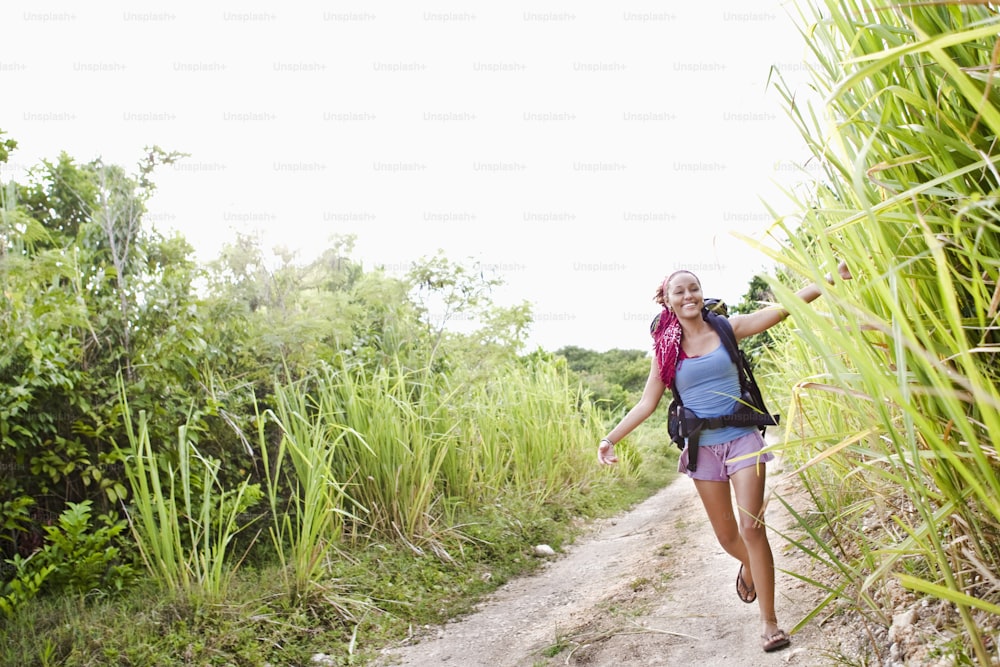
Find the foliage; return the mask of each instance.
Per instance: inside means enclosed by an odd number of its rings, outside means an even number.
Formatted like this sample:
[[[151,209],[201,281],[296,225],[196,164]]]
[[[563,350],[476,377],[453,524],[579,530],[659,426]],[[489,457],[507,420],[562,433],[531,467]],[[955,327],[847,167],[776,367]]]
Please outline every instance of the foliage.
[[[219,476],[220,462],[202,455],[188,439],[186,425],[177,429],[177,464],[165,462],[154,453],[145,412],[140,412],[138,430],[133,429],[127,401],[123,398],[125,421],[129,445],[124,457],[133,500],[128,517],[137,548],[149,571],[165,589],[177,592],[194,593],[213,602],[223,598],[229,579],[240,563],[231,561],[229,547],[236,533],[248,526],[239,521],[244,512],[258,502],[262,494],[259,485],[243,481],[234,491],[224,488]]]
[[[9,617],[21,610],[23,606],[43,591],[57,595],[71,594],[118,593],[135,579],[135,571],[116,545],[118,536],[125,529],[126,523],[106,515],[99,517],[100,527],[92,526],[91,508],[92,502],[88,500],[80,503],[70,503],[59,517],[56,525],[45,525],[45,542],[39,550],[26,559],[17,554],[6,562],[11,573],[0,589],[0,610]]]
[[[54,593],[90,593],[96,591],[107,593],[119,592],[135,579],[135,572],[127,558],[117,545],[119,536],[126,527],[125,522],[109,515],[98,516],[99,528],[92,525],[92,501],[87,500],[80,503],[69,503],[59,517],[56,525],[45,527],[46,541],[42,549],[31,557],[32,570],[39,572],[52,568],[46,579],[46,589]]]
[[[451,386],[445,378],[395,367],[372,370],[343,360],[339,367],[319,366],[311,376],[275,388],[275,410],[267,415],[281,429],[277,453],[265,455],[264,466],[268,476],[276,545],[288,540],[295,572],[308,572],[313,579],[327,545],[336,544],[343,526],[352,534],[401,539],[420,555],[428,551],[450,561],[445,545],[461,538],[452,519],[456,506],[481,509],[508,495],[529,498],[536,504],[586,491],[593,480],[592,447],[602,432],[599,416],[580,389],[569,386],[566,374],[551,362],[511,363],[495,368],[491,382]],[[640,461],[627,455],[619,473],[626,479],[633,477]],[[288,458],[290,483],[278,485],[281,462]],[[261,452],[268,447],[262,421],[259,430]],[[287,488],[291,497],[280,505],[281,488]],[[301,591],[306,582],[298,579],[293,589]]]
[[[44,567],[35,567],[33,564],[29,565],[30,559],[25,559],[16,554],[14,558],[6,560],[10,573],[5,575],[5,579],[0,586],[0,612],[8,619],[13,619],[35,598],[43,587],[48,577],[54,570],[55,566],[51,564]]]
[[[3,135],[7,133],[1,130],[0,131],[0,163],[5,163],[8,161],[10,152],[16,149],[17,145],[16,141],[12,139],[2,139]]]
[[[511,360],[523,350],[531,319],[531,306],[526,302],[502,308],[492,300],[492,291],[503,283],[501,279],[475,261],[459,262],[451,261],[439,251],[436,255],[415,260],[406,276],[410,295],[428,335],[426,356],[422,357],[422,365],[432,372],[445,372],[459,375],[472,382],[485,381],[494,366]]]
[[[114,377],[122,369],[139,390],[137,403],[154,411],[175,414],[196,384],[191,369],[201,349],[191,287],[195,275],[190,246],[176,238],[164,238],[140,222],[152,185],[145,179],[154,162],[172,159],[154,150],[136,178],[97,160],[81,166],[65,155],[32,171],[27,186],[4,185],[3,297],[0,308],[0,452],[16,474],[1,478],[2,498],[30,497],[38,506],[38,516],[57,516],[66,504],[91,499],[106,512],[125,496],[121,462],[112,443],[122,436]],[[37,547],[44,529],[35,518],[24,534],[5,546],[5,554],[27,554]]]
[[[305,665],[316,652],[330,655],[337,665],[368,664],[377,657],[379,646],[406,640],[414,629],[471,612],[475,601],[517,575],[533,571],[545,562],[531,555],[530,545],[544,543],[557,547],[569,543],[578,529],[562,515],[575,509],[553,503],[537,507],[510,496],[487,510],[460,516],[474,538],[449,563],[431,554],[418,556],[402,542],[363,542],[337,553],[325,562],[326,597],[337,596],[357,601],[350,609],[339,608],[321,598],[309,605],[289,605],[283,569],[275,562],[259,568],[244,567],[234,573],[223,605],[197,605],[187,596],[161,590],[151,582],[138,582],[116,598],[98,598],[86,604],[75,598],[39,598],[0,626],[0,665],[41,665],[44,653],[52,664],[74,667],[97,664],[182,666],[192,664]],[[650,492],[608,483],[594,493],[591,510],[610,516]]]
[[[801,207],[802,234],[788,231],[789,245],[773,255],[794,275],[817,282],[838,257],[846,259],[857,280],[825,289],[829,313],[798,304],[785,284],[771,284],[777,299],[790,310],[798,330],[776,350],[778,371],[794,389],[786,421],[798,435],[787,443],[823,513],[821,560],[836,568],[846,582],[829,593],[828,604],[845,599],[883,620],[892,614],[891,582],[899,582],[916,595],[937,597],[955,606],[962,631],[958,659],[990,664],[986,646],[1000,592],[991,582],[1000,564],[1000,461],[996,453],[1000,414],[998,322],[1000,234],[995,137],[1000,128],[1000,93],[993,83],[999,16],[979,3],[941,3],[875,7],[861,2],[800,2],[802,27],[817,61],[812,84],[827,102],[822,111],[808,110],[792,90],[782,89],[792,118],[798,124],[825,176]]]
[[[532,313],[527,303],[498,308],[492,297],[499,280],[480,267],[436,257],[420,260],[403,280],[351,261],[352,237],[337,237],[314,259],[305,261],[279,248],[270,256],[253,237],[238,236],[215,262],[200,268],[184,238],[161,235],[144,217],[156,167],[182,157],[153,147],[132,171],[97,160],[81,163],[64,154],[31,170],[25,183],[0,184],[0,463],[1,605],[13,631],[0,635],[0,660],[16,664],[174,664],[179,655],[210,663],[226,656],[273,656],[299,662],[323,639],[353,652],[354,635],[443,618],[444,610],[469,607],[465,596],[491,588],[509,572],[530,569],[529,546],[541,541],[560,546],[569,536],[568,518],[620,507],[626,494],[649,492],[652,476],[641,474],[652,450],[622,442],[617,470],[596,467],[592,451],[608,416],[562,358],[542,353],[520,357]],[[146,634],[136,638],[101,620],[103,612],[123,626],[122,611],[152,597],[166,602],[137,621]],[[391,551],[394,563],[373,582],[359,573]],[[290,617],[297,623],[291,654],[281,654],[289,627],[272,619]],[[628,352],[607,372],[628,375]],[[258,568],[268,575],[250,592]],[[224,614],[208,603],[233,603]],[[468,578],[469,570],[497,577]]]
[[[490,277],[472,267],[452,262],[440,252],[435,256],[423,259],[412,266],[407,277],[413,286],[425,322],[430,328],[433,335],[429,360],[433,361],[445,336],[447,323],[459,316],[474,316],[475,309],[491,302],[488,296],[491,290],[502,282],[497,278]]]
[[[466,397],[455,409],[459,418],[453,442],[442,465],[449,494],[466,501],[476,499],[472,506],[487,505],[508,493],[543,503],[564,494],[587,494],[600,475],[593,465],[594,445],[604,433],[603,416],[592,403],[588,392],[557,362],[538,358],[502,366],[489,382],[456,388],[455,393]],[[638,451],[623,449],[620,455],[623,463],[613,472],[626,480],[635,479],[642,459]]]
[[[240,234],[233,243],[225,245],[218,259],[210,263],[208,277],[209,297],[204,307],[215,317],[234,324],[210,336],[208,345],[225,352],[218,360],[223,363],[209,370],[225,378],[237,373],[265,393],[274,377],[305,375],[316,361],[330,362],[342,353],[362,363],[376,365],[397,357],[414,367],[423,366],[420,356],[428,332],[418,324],[417,307],[407,299],[408,283],[375,272],[367,273],[349,257],[354,242],[352,237],[333,237],[330,247],[310,262],[301,263],[290,253],[277,249],[273,258],[267,256],[255,238]]]
[[[93,212],[97,207],[97,183],[96,164],[79,165],[64,151],[55,163],[44,159],[41,165],[30,170],[28,183],[20,187],[17,196],[24,211],[48,230],[51,239],[45,248],[64,248],[75,243],[81,227],[91,220]]]
[[[591,392],[591,400],[597,405],[611,412],[617,412],[631,407],[637,401],[643,390],[650,369],[650,357],[646,351],[613,349],[605,352],[599,352],[574,346],[565,346],[555,351],[555,354],[566,359],[569,368]]]
[[[288,594],[292,601],[298,601],[321,589],[328,552],[341,541],[345,516],[353,503],[346,496],[344,484],[336,475],[335,461],[345,436],[353,430],[337,422],[338,407],[330,404],[331,392],[322,390],[312,393],[294,385],[287,387],[279,384],[275,388],[275,412],[257,413],[258,441],[263,465],[272,522],[269,531],[285,577]],[[269,420],[280,428],[276,452],[271,456],[266,430]]]

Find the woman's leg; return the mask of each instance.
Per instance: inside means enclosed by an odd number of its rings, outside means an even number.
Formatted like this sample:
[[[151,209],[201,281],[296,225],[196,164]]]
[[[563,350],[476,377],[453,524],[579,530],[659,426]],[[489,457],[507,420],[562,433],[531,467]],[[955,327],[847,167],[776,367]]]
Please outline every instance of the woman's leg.
[[[748,555],[750,573],[747,577],[748,583],[752,581],[755,587],[763,626],[763,637],[769,638],[779,631],[775,608],[775,580],[773,556],[763,521],[763,506],[766,470],[765,463],[744,468],[733,473],[731,480],[735,494],[739,519],[740,533]]]
[[[732,502],[730,483],[723,481],[708,481],[695,479],[694,483],[705,508],[711,524],[718,541],[725,551],[745,565],[744,577],[748,587],[753,587],[753,581],[750,574],[752,570],[745,543],[741,537]]]

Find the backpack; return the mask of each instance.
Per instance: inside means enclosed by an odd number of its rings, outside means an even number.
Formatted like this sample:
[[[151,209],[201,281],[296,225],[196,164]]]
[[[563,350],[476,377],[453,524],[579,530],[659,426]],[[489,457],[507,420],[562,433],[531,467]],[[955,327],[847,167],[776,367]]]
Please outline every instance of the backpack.
[[[676,387],[672,387],[673,397],[668,407],[668,433],[672,441],[681,449],[688,447],[688,470],[695,471],[697,466],[697,447],[701,429],[735,425],[757,426],[763,435],[767,426],[779,424],[780,415],[770,413],[765,404],[759,387],[753,374],[750,363],[744,352],[740,349],[731,325],[728,320],[728,309],[723,301],[709,297],[705,302],[702,312],[703,319],[713,327],[738,369],[741,391],[741,397],[736,409],[732,414],[713,418],[701,418],[684,406]],[[655,331],[659,318],[658,314],[652,323],[650,331]]]

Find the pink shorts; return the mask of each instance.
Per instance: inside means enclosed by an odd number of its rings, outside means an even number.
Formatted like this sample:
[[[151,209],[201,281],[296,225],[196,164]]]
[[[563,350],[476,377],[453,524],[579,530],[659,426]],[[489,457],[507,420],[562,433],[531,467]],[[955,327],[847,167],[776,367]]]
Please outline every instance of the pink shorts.
[[[759,431],[755,429],[753,432],[724,443],[699,447],[697,469],[693,472],[687,470],[688,456],[687,447],[682,451],[678,465],[678,472],[684,473],[693,479],[708,481],[727,481],[737,470],[774,460],[774,455],[769,452],[755,456],[740,457],[757,453],[766,445]]]

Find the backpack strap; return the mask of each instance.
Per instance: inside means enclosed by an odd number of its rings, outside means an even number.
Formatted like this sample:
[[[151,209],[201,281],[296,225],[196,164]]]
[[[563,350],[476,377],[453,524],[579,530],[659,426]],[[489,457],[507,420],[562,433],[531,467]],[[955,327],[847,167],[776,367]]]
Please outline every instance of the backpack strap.
[[[743,354],[739,347],[733,328],[727,317],[718,314],[705,308],[703,312],[703,318],[713,329],[719,336],[722,343],[726,349],[733,363],[741,370],[744,366],[744,359]],[[747,390],[747,379],[742,371],[738,373],[742,392]]]
[[[702,318],[715,330],[731,359],[738,369],[743,367],[745,360],[736,340],[735,333],[727,318],[706,307],[702,311]],[[682,406],[683,402],[675,384],[671,389],[675,400]],[[745,392],[747,388],[743,371],[738,373],[740,381],[741,392]],[[651,325],[651,332],[655,330],[659,320],[658,314]]]
[[[706,312],[706,319],[718,333],[737,368],[740,382],[742,398],[752,405],[764,409],[765,405],[762,394],[753,374],[752,368],[743,350],[739,347],[731,324],[728,319],[711,312]],[[743,417],[737,422],[742,425],[758,425],[763,433],[765,426],[778,424],[779,416],[756,412],[752,410],[748,411],[759,416],[755,423],[751,423],[752,419],[748,417],[746,409],[742,410],[738,408],[735,417]],[[739,406],[745,408],[749,406]]]

